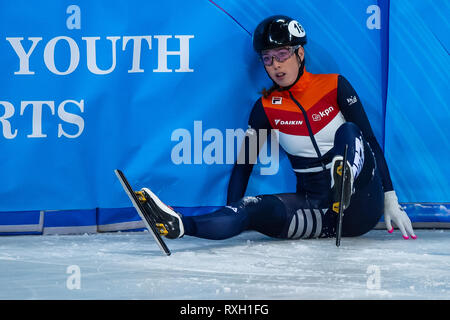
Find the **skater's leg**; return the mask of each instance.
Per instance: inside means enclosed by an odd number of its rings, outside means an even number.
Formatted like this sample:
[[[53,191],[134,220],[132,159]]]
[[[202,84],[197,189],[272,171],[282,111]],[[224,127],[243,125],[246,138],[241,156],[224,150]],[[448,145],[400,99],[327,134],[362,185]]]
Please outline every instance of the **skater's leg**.
[[[168,232],[167,238],[178,238],[183,236],[184,234],[202,238],[219,240],[235,236],[246,230],[255,230],[272,237],[291,238],[311,237],[320,235],[323,222],[316,216],[321,214],[319,210],[312,209],[310,205],[305,203],[305,196],[297,194],[264,195],[253,197],[245,197],[218,210],[207,214],[195,216],[184,216],[176,212],[170,207],[164,204],[152,191],[144,187],[143,191],[148,200],[145,204],[148,211],[155,217],[156,221],[164,225]]]
[[[383,192],[381,180],[378,174],[374,174],[372,179],[364,186],[356,186],[356,191],[351,200],[350,206],[344,212],[342,231],[342,236],[347,237],[359,236],[368,232],[374,228],[380,219],[384,209],[384,192]]]
[[[292,239],[326,237],[333,234],[335,227],[335,215],[327,208],[327,204],[323,205],[323,201],[316,201],[306,200],[305,195],[294,193],[286,193],[273,195],[265,195],[254,197],[246,197],[230,205],[208,214],[197,216],[182,217],[186,235],[210,239],[224,239],[235,236],[246,230],[254,230],[266,235],[277,238]]]
[[[282,202],[285,212],[286,219],[283,229],[274,236],[285,239],[302,239],[322,237],[328,237],[335,234],[336,216],[328,207],[328,200],[323,200],[306,198],[305,194],[299,193],[286,193],[274,195]],[[261,225],[259,231],[263,233],[265,226]]]
[[[342,125],[336,133],[334,151],[338,160],[342,154],[346,144],[348,147],[348,160],[351,171],[352,187],[352,193],[349,205],[344,211],[342,236],[358,236],[367,232],[373,228],[379,220],[383,211],[383,204],[384,198],[381,180],[377,170],[374,156],[370,147],[364,139],[358,127],[354,124],[349,122]],[[332,202],[335,201],[334,196],[337,193],[332,189]],[[331,173],[333,176],[334,170],[332,165]]]
[[[346,122],[340,126],[335,135],[333,151],[334,155],[333,162],[337,159],[342,159],[344,154],[345,146],[348,146],[347,156],[347,160],[351,168],[351,172],[353,179],[357,178],[363,167],[364,163],[364,146],[365,142],[361,132],[357,125],[350,122]]]
[[[364,162],[364,142],[361,131],[359,129],[355,124],[348,122],[340,126],[335,135],[334,146],[332,152],[334,155],[331,164],[330,174],[331,176],[331,206],[334,212],[338,213],[341,206],[344,210],[349,207],[351,198],[354,191],[354,182],[363,168]],[[345,178],[342,177],[345,172]],[[343,203],[339,204],[341,200]],[[344,158],[346,159],[344,164]]]
[[[254,197],[245,197],[229,205],[207,214],[196,216],[184,216],[182,217],[185,230],[185,234],[197,237],[217,240],[229,238],[235,236],[248,229],[258,228],[259,224],[263,223],[268,226],[265,230],[268,235],[277,234],[283,227],[286,220],[286,216],[283,204],[278,198],[272,195],[262,195]]]

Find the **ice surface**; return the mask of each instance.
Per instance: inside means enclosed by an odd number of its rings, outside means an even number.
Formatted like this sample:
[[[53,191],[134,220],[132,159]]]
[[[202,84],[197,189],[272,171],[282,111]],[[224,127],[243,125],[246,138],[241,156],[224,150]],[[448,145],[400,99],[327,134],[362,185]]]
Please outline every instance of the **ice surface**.
[[[298,240],[294,241],[275,240],[255,232],[246,232],[232,239],[216,241],[185,237],[181,239],[166,241],[173,253],[170,257],[164,256],[148,232],[53,236],[16,236],[0,237],[0,299],[228,299],[450,299],[450,230],[416,230],[418,240],[403,240],[398,230],[392,235],[383,230],[374,230],[359,238],[343,238],[340,249],[336,247],[333,239]]]

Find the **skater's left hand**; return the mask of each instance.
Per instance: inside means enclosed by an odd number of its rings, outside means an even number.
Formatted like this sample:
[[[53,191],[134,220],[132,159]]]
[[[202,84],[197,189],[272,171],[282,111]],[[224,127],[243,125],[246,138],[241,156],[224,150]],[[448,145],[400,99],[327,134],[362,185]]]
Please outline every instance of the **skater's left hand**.
[[[388,232],[392,233],[394,229],[391,222],[392,220],[400,230],[404,239],[409,239],[409,235],[412,239],[416,239],[417,237],[414,233],[411,222],[405,211],[401,207],[398,202],[398,199],[396,195],[395,191],[390,191],[385,193],[384,204],[384,218]]]

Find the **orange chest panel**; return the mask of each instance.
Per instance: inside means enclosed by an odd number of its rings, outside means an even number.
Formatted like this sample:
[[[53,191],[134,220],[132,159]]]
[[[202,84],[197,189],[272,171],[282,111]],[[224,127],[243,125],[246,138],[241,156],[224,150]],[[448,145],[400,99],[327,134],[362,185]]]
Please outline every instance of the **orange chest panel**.
[[[304,80],[301,77],[297,84],[288,91],[276,91],[266,98],[262,98],[262,103],[266,114],[272,127],[286,134],[305,136],[309,135],[308,124],[314,135],[326,127],[339,113],[339,108],[337,102],[337,75],[332,74],[314,75],[308,73]]]

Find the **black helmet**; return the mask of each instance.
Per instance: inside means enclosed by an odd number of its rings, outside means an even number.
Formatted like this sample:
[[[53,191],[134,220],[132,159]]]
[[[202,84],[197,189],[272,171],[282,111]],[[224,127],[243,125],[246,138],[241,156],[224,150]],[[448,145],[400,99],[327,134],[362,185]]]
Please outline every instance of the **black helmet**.
[[[299,22],[287,16],[281,15],[276,15],[264,19],[256,28],[253,34],[253,47],[256,52],[259,53],[264,50],[266,50],[284,46],[296,46],[300,45],[302,46],[306,44],[306,32],[300,24]]]

